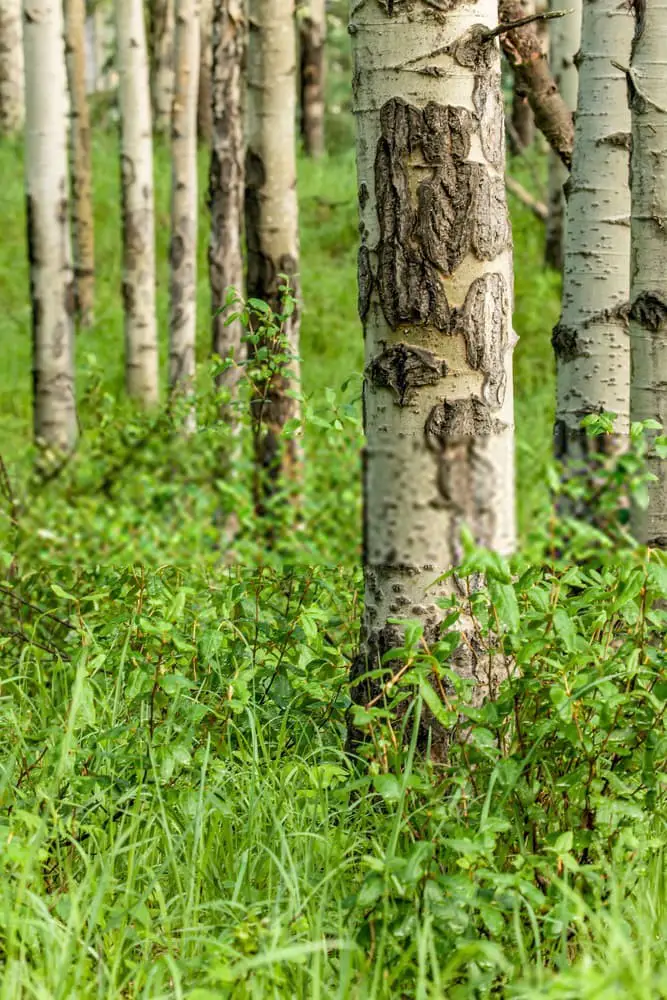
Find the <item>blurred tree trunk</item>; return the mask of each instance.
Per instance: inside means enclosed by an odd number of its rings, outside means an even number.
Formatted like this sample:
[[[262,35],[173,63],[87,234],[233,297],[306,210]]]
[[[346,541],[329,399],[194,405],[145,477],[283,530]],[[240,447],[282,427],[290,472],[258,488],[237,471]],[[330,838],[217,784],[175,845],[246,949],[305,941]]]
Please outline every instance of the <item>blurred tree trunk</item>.
[[[156,402],[159,394],[157,332],[155,306],[155,259],[154,226],[153,158],[148,66],[142,0],[116,0],[116,12],[121,140],[123,249],[123,295],[125,316],[126,384],[129,395],[146,405]]]
[[[95,4],[90,15],[92,23],[92,47],[93,53],[91,75],[93,80],[91,90],[95,92],[112,90],[116,83],[116,76],[114,68],[115,26],[115,18],[112,4],[105,0],[99,0]]]
[[[73,294],[68,203],[68,180],[65,67],[62,6],[57,0],[25,0],[24,48],[25,58],[26,137],[25,160],[27,209],[27,231],[32,309],[34,434],[38,442],[57,449],[68,450],[74,446],[78,434],[74,387]]]
[[[22,0],[0,0],[0,136],[12,134],[21,130],[25,117],[23,33],[22,28]]]
[[[211,228],[209,248],[209,274],[212,309],[212,349],[214,354],[239,361],[243,329],[239,319],[228,322],[229,310],[225,308],[227,288],[234,289],[241,297],[243,293],[244,271],[241,241],[242,233],[245,167],[244,162],[245,151],[243,107],[244,59],[246,33],[243,0],[214,0],[212,27],[212,143],[209,178],[209,200],[211,216]],[[234,364],[218,377],[218,386],[227,386],[233,394],[241,370]]]
[[[171,393],[180,392],[189,397],[194,396],[196,328],[197,217],[198,203],[197,164],[197,117],[200,47],[199,0],[176,0],[175,77],[172,123],[172,180],[170,264],[169,385]],[[187,411],[185,431],[195,431],[196,416],[194,406]]]
[[[496,28],[498,11],[494,0],[481,0],[433,20],[432,8],[423,0],[410,7],[360,3],[352,10],[350,30],[353,45],[361,244],[358,263],[359,310],[364,329],[366,359],[364,393],[366,445],[364,468],[364,547],[365,603],[361,650],[353,669],[353,679],[378,667],[385,651],[402,643],[402,631],[390,618],[420,618],[427,644],[438,639],[443,613],[437,602],[464,584],[439,578],[463,559],[460,532],[465,524],[480,544],[508,554],[515,545],[512,366],[512,254],[504,181],[504,118],[497,40],[484,40],[480,27]],[[474,640],[456,650],[451,665],[460,674],[477,680],[477,698],[493,695],[497,679],[488,661],[476,658]],[[365,681],[355,687],[353,700],[364,705],[378,689]],[[435,727],[432,748],[436,756],[446,752],[446,734]]]
[[[549,21],[549,55],[552,74],[563,99],[570,110],[574,111],[577,105],[578,75],[574,58],[579,50],[581,34],[581,0],[553,0],[551,10],[573,10],[570,14]],[[563,262],[564,231],[566,223],[565,195],[563,189],[568,177],[568,170],[551,150],[549,156],[549,216],[546,229],[545,258],[547,264],[558,270],[562,270]]]
[[[297,13],[299,28],[300,54],[299,80],[300,84],[300,130],[305,152],[316,159],[325,153],[324,117],[325,113],[325,78],[326,4],[325,0],[304,0]]]
[[[200,16],[200,59],[198,97],[197,126],[199,142],[207,147],[211,145],[213,133],[212,98],[212,30],[213,0],[202,0]]]
[[[70,98],[70,157],[72,177],[72,206],[74,249],[74,267],[77,316],[82,327],[89,327],[93,320],[95,272],[90,118],[86,90],[85,25],[85,0],[64,0],[65,22],[66,58]]]
[[[516,143],[518,147],[515,151],[520,153],[530,147],[533,143],[535,135],[535,127],[534,116],[527,97],[522,88],[516,74],[513,74],[512,111],[511,115],[512,127],[512,138]],[[521,5],[524,16],[534,14],[536,9],[535,0],[522,0]]]
[[[148,39],[150,74],[150,87],[153,115],[153,127],[159,135],[168,135],[170,131],[174,83],[175,23],[175,0],[148,0]]]
[[[288,281],[290,296],[299,296],[298,211],[296,189],[295,121],[296,107],[294,82],[296,61],[293,0],[249,0],[248,115],[245,203],[246,236],[248,260],[247,288],[249,297],[266,301],[278,316],[285,312],[284,275]],[[258,476],[255,495],[257,509],[261,514],[265,509],[265,501],[283,487],[295,484],[299,477],[300,449],[293,434],[286,441],[282,433],[287,422],[300,418],[300,404],[295,396],[299,385],[299,311],[297,307],[284,320],[282,328],[283,344],[279,346],[272,337],[261,346],[291,357],[290,362],[257,386],[252,412],[256,467]],[[252,353],[257,348],[249,344]]]
[[[554,441],[556,456],[571,470],[586,468],[594,475],[597,460],[622,448],[629,432],[629,350],[627,313],[630,273],[630,206],[629,175],[630,113],[627,105],[625,76],[618,66],[628,66],[633,23],[630,12],[613,0],[583,0],[583,13],[577,113],[575,120],[575,140],[567,206],[568,224],[565,236],[562,315],[553,337],[557,366],[557,403]],[[603,411],[617,413],[616,435],[588,438],[580,423],[586,415]],[[589,453],[594,446],[597,456]],[[585,508],[574,513],[586,514]]]
[[[631,236],[630,339],[631,347],[631,417],[633,421],[651,419],[659,422],[667,434],[667,31],[667,4],[655,1],[634,6],[635,29],[630,66],[627,76],[632,125],[631,182],[632,207]],[[634,509],[633,526],[637,539],[652,547],[667,549],[667,462],[658,455],[653,440],[649,455],[649,469],[656,479],[649,484],[649,504],[646,510]]]

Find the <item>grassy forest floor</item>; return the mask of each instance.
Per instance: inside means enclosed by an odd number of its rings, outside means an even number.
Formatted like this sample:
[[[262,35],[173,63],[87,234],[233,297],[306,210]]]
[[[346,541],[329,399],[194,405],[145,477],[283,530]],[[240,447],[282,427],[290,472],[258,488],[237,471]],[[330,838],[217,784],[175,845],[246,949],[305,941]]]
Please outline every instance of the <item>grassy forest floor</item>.
[[[647,597],[631,553],[612,552],[588,571],[545,574],[518,556],[516,598],[501,581],[498,590],[514,656],[529,650],[520,687],[495,716],[479,716],[476,739],[442,771],[417,763],[408,719],[388,766],[355,771],[343,753],[347,666],[354,649],[359,610],[359,385],[363,347],[356,312],[356,216],[354,163],[351,152],[299,167],[303,290],[303,389],[307,401],[305,531],[289,551],[268,558],[257,545],[247,492],[248,455],[238,448],[233,472],[224,465],[230,443],[202,400],[202,429],[188,449],[164,432],[159,417],[134,415],[122,402],[122,332],[117,150],[114,139],[99,133],[94,148],[98,294],[96,326],[76,341],[82,446],[71,466],[38,490],[30,480],[30,333],[21,149],[0,144],[1,451],[15,489],[15,520],[5,508],[0,544],[8,581],[0,607],[0,906],[1,998],[262,998],[545,998],[654,1000],[667,995],[667,964],[661,935],[665,917],[664,684],[642,686],[642,671],[657,653],[646,639]],[[515,368],[519,518],[525,547],[547,522],[553,383],[550,331],[558,315],[558,278],[542,269],[542,224],[511,198],[515,241]],[[167,150],[158,146],[156,160],[160,326],[165,354],[169,173]],[[202,157],[199,301],[201,362],[208,353],[205,183]],[[220,522],[234,510],[242,527],[233,551],[220,553]],[[538,156],[513,165],[518,180],[534,189],[545,171]],[[509,745],[509,717],[530,733]]]

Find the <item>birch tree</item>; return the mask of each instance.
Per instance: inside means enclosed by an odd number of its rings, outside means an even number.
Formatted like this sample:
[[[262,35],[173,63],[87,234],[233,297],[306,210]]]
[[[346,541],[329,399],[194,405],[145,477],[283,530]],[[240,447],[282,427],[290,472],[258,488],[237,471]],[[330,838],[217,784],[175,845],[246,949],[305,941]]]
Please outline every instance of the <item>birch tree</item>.
[[[175,82],[172,122],[172,184],[170,261],[171,265],[170,298],[169,385],[172,393],[178,390],[192,396],[195,370],[196,317],[197,212],[197,128],[198,76],[200,49],[199,0],[177,0]],[[189,410],[186,430],[194,430],[195,411]]]
[[[150,82],[153,116],[153,126],[159,135],[168,135],[170,131],[171,116],[174,86],[175,20],[175,0],[149,0],[148,11]]]
[[[25,157],[28,243],[32,308],[34,435],[39,443],[61,450],[70,450],[78,437],[74,387],[73,332],[73,298],[68,201],[68,180],[66,106],[66,76],[64,55],[62,6],[58,0],[25,0],[24,50],[25,58],[26,140]]]
[[[93,318],[95,269],[94,254],[94,230],[90,118],[86,90],[85,27],[86,21],[85,0],[64,0],[65,18],[66,59],[70,98],[70,154],[72,185],[72,205],[74,248],[74,266],[77,315],[82,326],[90,326]]]
[[[603,454],[619,449],[629,430],[629,347],[627,323],[630,271],[629,110],[627,105],[625,76],[620,67],[628,64],[633,23],[629,11],[615,0],[584,0],[575,139],[567,209],[568,223],[565,239],[562,315],[553,337],[557,366],[557,400],[555,434],[555,456],[571,467],[595,464],[589,452],[592,442]],[[587,414],[605,411],[617,414],[616,438],[588,438],[580,423]]]
[[[574,111],[577,105],[578,79],[575,57],[579,49],[581,36],[582,0],[553,0],[551,6],[553,10],[571,10],[566,16],[549,20],[549,55],[552,73],[561,95],[570,110]],[[559,158],[550,151],[549,158],[549,199],[549,215],[546,232],[545,259],[548,264],[558,270],[562,270],[565,220],[565,205],[564,186],[568,178],[568,171]]]
[[[634,5],[635,28],[630,67],[627,76],[632,127],[631,184],[632,205],[631,236],[630,338],[631,342],[631,416],[633,421],[652,419],[667,429],[667,47],[667,4],[662,0]],[[667,464],[657,453],[653,442],[649,455],[649,469],[656,478],[649,486],[649,504],[646,511],[634,510],[633,525],[638,540],[654,547],[667,548]]]
[[[22,0],[0,0],[0,135],[8,135],[17,132],[23,127],[25,112],[24,81],[24,67],[22,33]]]
[[[459,5],[435,18],[428,0],[386,5],[378,0],[360,0],[353,7],[349,29],[353,45],[361,244],[358,263],[359,310],[364,329],[366,359],[364,393],[366,448],[364,467],[364,545],[365,601],[361,649],[353,674],[376,668],[384,651],[402,642],[400,630],[388,621],[393,617],[420,618],[428,642],[438,637],[442,613],[436,601],[451,592],[452,582],[437,579],[461,560],[460,530],[466,523],[478,542],[501,553],[510,553],[515,543],[511,303],[512,299],[511,236],[504,188],[504,120],[497,41],[487,35],[498,24],[495,0]],[[493,693],[493,681],[486,666],[476,662],[473,642],[458,649],[452,665],[463,675],[476,677],[479,697]],[[366,700],[358,688],[354,698]]]
[[[197,125],[199,141],[207,147],[211,145],[213,133],[212,110],[212,26],[213,4],[212,0],[203,0],[200,11],[200,56],[198,98]]]
[[[292,296],[298,296],[298,214],[296,190],[295,123],[295,73],[296,61],[293,0],[249,0],[248,96],[245,219],[247,250],[247,290],[249,296],[267,302],[278,315],[284,311],[283,276],[287,276]],[[294,435],[285,441],[281,434],[286,423],[301,416],[296,394],[299,382],[299,314],[296,308],[284,323],[284,347],[294,360],[288,367],[258,386],[252,410],[257,469],[262,473],[260,491],[255,493],[258,510],[264,510],[264,497],[273,493],[279,485],[298,477],[299,447]]]
[[[243,262],[241,240],[244,198],[245,154],[243,108],[243,77],[246,28],[243,0],[214,0],[212,28],[212,145],[209,178],[209,200],[211,216],[211,227],[209,249],[209,273],[212,307],[212,351],[222,358],[239,359],[243,330],[239,319],[227,323],[226,290],[232,287],[240,296],[243,291]],[[218,379],[219,386],[226,385],[233,393],[241,369],[232,365]]]
[[[308,155],[317,158],[325,152],[324,120],[325,108],[325,71],[326,7],[325,0],[306,0],[297,10],[299,28],[300,52],[300,128],[304,149]]]
[[[123,295],[125,319],[126,383],[128,394],[145,405],[158,400],[158,350],[155,305],[155,266],[152,134],[147,55],[142,0],[116,0],[116,12],[121,140],[121,187],[123,243]]]

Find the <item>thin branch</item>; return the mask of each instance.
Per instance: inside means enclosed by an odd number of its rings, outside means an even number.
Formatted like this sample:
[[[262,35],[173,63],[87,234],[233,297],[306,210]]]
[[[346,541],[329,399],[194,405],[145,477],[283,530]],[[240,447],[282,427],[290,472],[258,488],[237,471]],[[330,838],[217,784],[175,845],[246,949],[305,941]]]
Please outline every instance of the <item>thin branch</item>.
[[[520,183],[510,176],[506,176],[505,180],[508,191],[516,197],[541,221],[546,222],[548,215],[548,209],[545,204],[532,196]]]
[[[485,40],[489,40],[502,35],[513,30],[535,22],[549,20],[566,16],[575,12],[572,8],[565,10],[560,10],[541,12],[529,15],[507,22],[502,22],[494,29],[489,29],[484,31],[481,36]]]

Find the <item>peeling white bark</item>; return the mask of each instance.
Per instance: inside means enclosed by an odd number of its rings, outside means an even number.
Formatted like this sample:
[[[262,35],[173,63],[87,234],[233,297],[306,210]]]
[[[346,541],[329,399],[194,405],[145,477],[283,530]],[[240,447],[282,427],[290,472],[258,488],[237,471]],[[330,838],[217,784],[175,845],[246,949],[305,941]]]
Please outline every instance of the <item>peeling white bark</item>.
[[[365,660],[380,654],[396,640],[396,629],[386,623],[392,616],[420,618],[432,639],[443,616],[436,599],[451,592],[452,582],[433,582],[461,560],[460,529],[466,523],[480,543],[504,554],[515,545],[511,304],[512,300],[511,238],[504,189],[504,122],[497,43],[482,40],[481,31],[497,25],[497,5],[491,0],[459,5],[436,18],[426,2],[386,6],[376,0],[361,0],[353,5],[350,26],[353,44],[360,217],[359,302],[366,347],[365,408],[365,610],[363,631]],[[463,650],[456,669],[477,677],[481,694],[490,694],[490,683]]]
[[[66,82],[62,8],[59,0],[25,0],[25,66],[26,138],[25,159],[28,239],[32,309],[34,434],[37,442],[62,450],[71,450],[78,436],[74,389],[73,328],[74,297],[73,293],[68,202],[68,175],[66,109]]]
[[[122,200],[123,226],[123,293],[125,316],[126,384],[129,395],[146,405],[158,400],[158,350],[155,305],[155,269],[153,163],[148,67],[142,0],[116,0],[116,12],[121,130]]]
[[[594,441],[607,452],[621,447],[629,429],[629,345],[627,323],[627,305],[629,293],[630,225],[629,156],[630,113],[627,106],[625,74],[618,67],[628,65],[633,24],[631,13],[616,0],[584,0],[581,56],[579,66],[579,95],[575,126],[575,141],[567,209],[568,223],[565,244],[562,315],[553,339],[557,362],[557,402],[555,436],[556,457],[573,466],[586,459],[590,444],[579,423],[589,413],[608,411],[618,414],[615,442],[600,437]]]
[[[650,0],[635,6],[635,34],[629,71],[627,75],[632,123],[631,183],[632,187],[630,325],[631,347],[631,420],[653,419],[661,422],[664,434],[667,430],[667,6],[666,0]],[[657,480],[649,485],[649,505],[647,511],[635,510],[633,527],[639,540],[654,547],[667,548],[667,464],[651,450],[648,467]]]
[[[177,0],[175,84],[172,118],[172,157],[171,248],[169,375],[170,390],[192,396],[194,389],[196,332],[197,196],[197,126],[198,78],[200,51],[199,0]],[[188,411],[187,431],[194,431],[195,413],[193,408]]]

